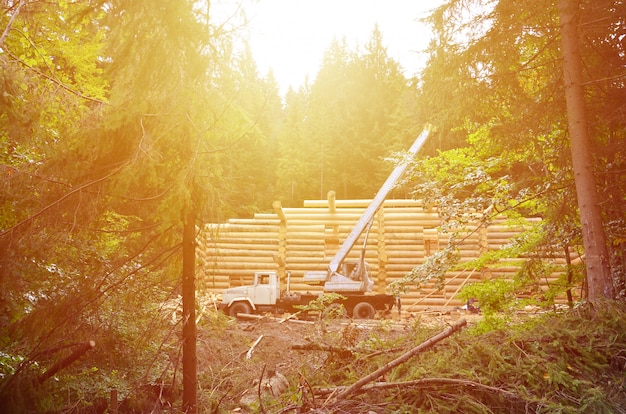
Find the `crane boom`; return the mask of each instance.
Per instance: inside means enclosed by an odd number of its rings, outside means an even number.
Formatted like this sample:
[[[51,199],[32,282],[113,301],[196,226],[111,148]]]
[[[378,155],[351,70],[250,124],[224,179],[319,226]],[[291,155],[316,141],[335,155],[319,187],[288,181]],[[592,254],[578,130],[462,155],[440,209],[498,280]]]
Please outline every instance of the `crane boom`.
[[[345,259],[364,230],[371,221],[389,193],[403,174],[408,166],[410,158],[414,157],[424,144],[429,134],[427,127],[418,137],[408,151],[409,157],[403,162],[395,167],[385,182],[351,231],[339,250],[329,264],[329,273],[332,274],[336,273]]]

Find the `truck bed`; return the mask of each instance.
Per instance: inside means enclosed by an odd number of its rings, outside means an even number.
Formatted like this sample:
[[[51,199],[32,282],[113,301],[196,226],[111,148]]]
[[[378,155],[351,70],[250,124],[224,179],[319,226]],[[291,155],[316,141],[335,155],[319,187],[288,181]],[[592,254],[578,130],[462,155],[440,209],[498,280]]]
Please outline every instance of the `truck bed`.
[[[377,311],[391,311],[396,301],[395,296],[384,294],[350,294],[336,300],[332,303],[342,304],[345,308],[348,316],[353,316],[353,311],[356,305],[363,302],[368,303]],[[300,294],[289,297],[285,297],[278,300],[274,311],[293,313],[300,311],[296,306],[306,305],[320,296],[316,294]]]

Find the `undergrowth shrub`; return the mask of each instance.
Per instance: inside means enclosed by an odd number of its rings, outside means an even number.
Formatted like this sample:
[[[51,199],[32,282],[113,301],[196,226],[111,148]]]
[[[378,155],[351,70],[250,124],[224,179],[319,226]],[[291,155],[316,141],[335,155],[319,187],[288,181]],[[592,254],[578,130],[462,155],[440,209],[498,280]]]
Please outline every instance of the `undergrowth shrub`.
[[[499,412],[578,413],[585,412],[626,413],[626,304],[619,302],[594,309],[584,306],[563,313],[551,312],[533,317],[526,321],[483,333],[468,329],[456,334],[393,370],[388,380],[410,384],[365,394],[358,401],[380,404],[384,401],[386,411],[406,412],[453,412],[472,413]],[[398,355],[390,353],[376,364],[380,365]],[[361,377],[367,373],[359,371],[352,374]]]

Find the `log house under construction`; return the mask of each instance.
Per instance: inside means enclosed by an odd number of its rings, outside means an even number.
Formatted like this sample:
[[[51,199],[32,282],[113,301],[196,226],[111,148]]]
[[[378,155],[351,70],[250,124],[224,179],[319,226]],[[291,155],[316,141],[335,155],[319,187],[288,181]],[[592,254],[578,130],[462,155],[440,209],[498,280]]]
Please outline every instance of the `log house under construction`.
[[[330,192],[327,200],[306,200],[302,208],[283,208],[279,202],[274,203],[272,213],[257,213],[250,219],[231,219],[226,223],[204,225],[197,238],[198,276],[199,290],[208,293],[219,293],[229,287],[251,284],[254,271],[277,271],[285,288],[286,276],[290,272],[291,290],[303,292],[322,292],[322,287],[306,285],[303,280],[304,271],[326,270],[329,263],[371,200],[335,200],[334,192]],[[377,213],[369,233],[365,257],[371,268],[375,283],[374,292],[388,294],[387,287],[391,282],[401,279],[447,243],[449,234],[440,231],[441,220],[436,209],[426,206],[419,200],[386,200]],[[464,284],[496,277],[512,278],[527,258],[503,260],[486,268],[446,272],[444,289],[436,289],[434,282],[423,286],[418,290],[414,288],[401,296],[403,310],[444,310],[464,304],[456,295]],[[460,248],[461,262],[470,262],[486,252],[499,249],[522,231],[522,226],[510,224],[503,218],[493,220],[487,225],[467,229]],[[539,259],[552,265],[552,272],[543,278],[544,282],[538,289],[545,289],[566,271],[565,252],[559,256],[553,254]],[[365,237],[363,233],[347,259],[358,259]],[[528,226],[540,219],[527,219]]]

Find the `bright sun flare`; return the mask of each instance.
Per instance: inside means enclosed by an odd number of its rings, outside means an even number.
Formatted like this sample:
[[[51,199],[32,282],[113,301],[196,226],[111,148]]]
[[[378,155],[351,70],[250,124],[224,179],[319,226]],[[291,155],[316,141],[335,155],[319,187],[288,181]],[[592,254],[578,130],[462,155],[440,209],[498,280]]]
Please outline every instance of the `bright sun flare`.
[[[440,4],[441,0],[244,0],[243,9],[250,22],[248,35],[253,54],[263,77],[271,68],[283,93],[291,86],[297,88],[303,84],[306,77],[314,79],[320,66],[324,53],[334,39],[346,39],[350,48],[355,49],[368,41],[377,23],[389,56],[400,63],[408,76],[414,75],[424,64],[424,51],[430,39],[428,28],[418,20],[426,15],[428,11]]]

